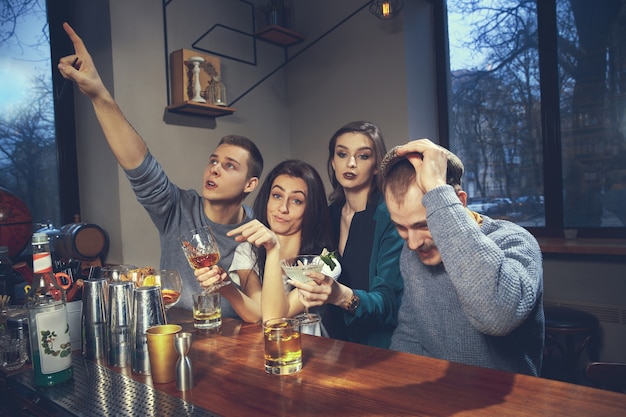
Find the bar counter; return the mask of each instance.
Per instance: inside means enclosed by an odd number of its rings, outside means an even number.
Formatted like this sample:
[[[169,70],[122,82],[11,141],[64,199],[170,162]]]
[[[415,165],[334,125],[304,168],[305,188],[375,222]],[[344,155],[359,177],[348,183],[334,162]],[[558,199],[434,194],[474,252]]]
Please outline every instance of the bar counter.
[[[75,370],[82,362],[90,362],[85,372],[96,382],[86,382],[76,373],[74,382],[48,389],[33,389],[28,382],[32,377],[32,370],[28,369],[7,378],[9,387],[23,397],[51,411],[50,415],[124,415],[111,407],[114,402],[125,401],[132,410],[132,415],[285,416],[452,416],[624,416],[626,411],[626,395],[557,381],[498,371],[324,338],[304,335],[302,340],[304,364],[302,372],[289,376],[268,375],[264,372],[263,341],[260,324],[245,324],[233,319],[225,319],[220,333],[202,334],[194,330],[190,313],[173,308],[168,313],[169,323],[181,324],[184,330],[195,332],[190,356],[194,369],[194,388],[184,392],[176,391],[175,382],[164,384],[152,384],[151,378],[133,374],[127,369],[112,368],[84,360],[79,352],[74,352]],[[66,405],[79,402],[91,412],[73,410]],[[178,402],[174,411],[167,408],[168,399]],[[111,376],[121,380],[111,383]],[[143,390],[137,395],[135,385]]]

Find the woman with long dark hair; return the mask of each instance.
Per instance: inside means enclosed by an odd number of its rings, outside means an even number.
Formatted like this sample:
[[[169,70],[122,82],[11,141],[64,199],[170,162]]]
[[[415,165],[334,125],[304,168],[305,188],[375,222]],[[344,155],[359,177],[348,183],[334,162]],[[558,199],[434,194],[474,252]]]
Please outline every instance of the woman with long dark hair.
[[[385,348],[389,347],[392,333],[397,324],[397,316],[403,285],[399,269],[399,257],[403,242],[391,221],[379,184],[379,167],[386,152],[386,148],[381,131],[376,125],[365,121],[356,121],[344,125],[335,132],[329,141],[328,172],[333,189],[330,198],[330,213],[337,255],[342,267],[341,275],[333,285],[327,301],[328,306],[323,317],[323,322],[331,337]]]
[[[282,271],[280,260],[302,254],[321,254],[324,248],[332,251],[334,248],[325,191],[322,180],[316,170],[309,164],[299,160],[287,160],[278,164],[266,177],[254,202],[255,219],[231,231],[228,235],[243,243],[237,248],[228,276],[238,285],[228,285],[220,289],[221,294],[226,297],[242,319],[252,322],[275,317],[292,317],[303,311],[305,307],[321,304],[329,292],[332,279],[321,274],[315,277],[317,282],[308,285],[300,291],[292,291]],[[209,271],[198,277],[203,286],[210,286],[219,280],[228,279],[225,274],[219,274],[215,271]],[[264,301],[261,307],[261,293]]]

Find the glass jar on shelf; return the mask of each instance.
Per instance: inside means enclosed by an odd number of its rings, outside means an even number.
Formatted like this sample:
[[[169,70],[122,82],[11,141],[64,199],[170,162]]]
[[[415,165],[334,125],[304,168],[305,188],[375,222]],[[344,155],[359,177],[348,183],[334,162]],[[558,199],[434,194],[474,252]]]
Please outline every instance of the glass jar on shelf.
[[[227,107],[226,89],[224,85],[221,81],[220,75],[213,76],[209,85],[208,102],[214,105]]]

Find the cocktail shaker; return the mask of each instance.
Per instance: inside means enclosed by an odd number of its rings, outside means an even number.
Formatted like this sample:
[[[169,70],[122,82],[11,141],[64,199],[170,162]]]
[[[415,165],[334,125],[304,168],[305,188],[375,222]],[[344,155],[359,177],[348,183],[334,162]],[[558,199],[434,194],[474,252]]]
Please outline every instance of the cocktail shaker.
[[[82,300],[83,304],[81,320],[82,338],[82,353],[88,359],[102,359],[105,355],[107,312],[107,307],[106,297],[108,289],[108,282],[104,279],[84,280]]]
[[[133,340],[131,361],[132,371],[139,374],[148,375],[151,373],[147,343],[146,330],[152,326],[167,324],[165,310],[162,296],[160,288],[155,286],[145,286],[134,289],[133,297],[133,329],[132,340]]]
[[[107,362],[110,366],[123,367],[129,366],[131,361],[132,334],[133,324],[132,318],[133,304],[133,291],[135,287],[134,283],[129,281],[117,281],[109,283],[108,309],[107,348]]]

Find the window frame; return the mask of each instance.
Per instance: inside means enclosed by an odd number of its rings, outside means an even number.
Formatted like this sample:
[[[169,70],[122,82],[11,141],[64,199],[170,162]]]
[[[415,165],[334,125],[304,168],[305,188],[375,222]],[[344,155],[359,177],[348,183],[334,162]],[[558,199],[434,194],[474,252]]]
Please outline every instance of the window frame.
[[[78,160],[76,146],[76,133],[73,90],[72,85],[67,85],[64,93],[60,98],[54,93],[54,111],[59,183],[60,216],[62,225],[75,222],[76,215],[80,216],[80,203],[78,173]],[[63,22],[72,22],[74,15],[75,5],[74,0],[46,0],[46,6],[50,37],[51,61],[53,92],[58,92],[62,87],[64,80],[58,71],[57,64],[60,58],[69,54],[73,53],[73,46],[62,26]]]
[[[558,72],[557,21],[556,0],[537,0],[538,21],[539,69],[540,76],[543,158],[543,168],[545,215],[545,227],[526,227],[535,237],[563,237],[564,223],[563,186],[559,96],[558,89]],[[443,147],[449,147],[449,116],[450,68],[447,17],[447,0],[432,0],[433,7],[436,78],[439,142]],[[626,227],[590,227],[578,229],[578,238],[626,238]]]

